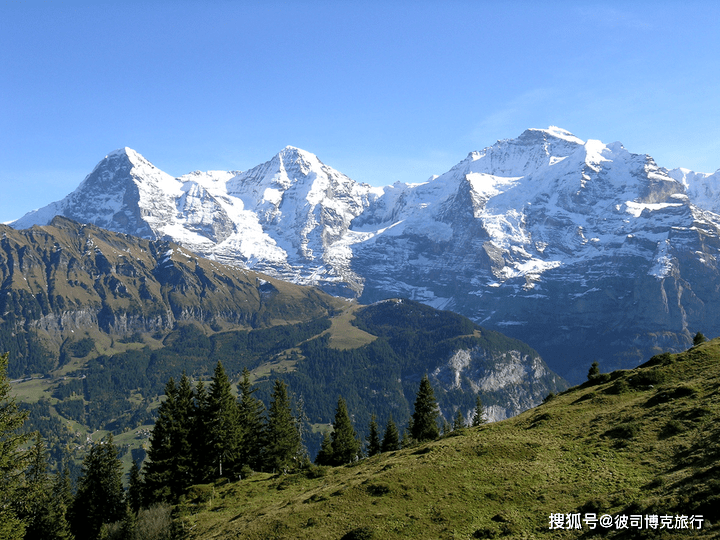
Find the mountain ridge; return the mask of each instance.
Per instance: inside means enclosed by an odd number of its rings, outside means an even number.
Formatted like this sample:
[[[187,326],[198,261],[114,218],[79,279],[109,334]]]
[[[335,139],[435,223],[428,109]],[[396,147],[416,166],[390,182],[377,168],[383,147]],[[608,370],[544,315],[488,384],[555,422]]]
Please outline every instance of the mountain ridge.
[[[484,325],[531,342],[556,369],[573,380],[581,378],[595,355],[613,367],[631,367],[664,348],[685,348],[696,330],[720,334],[720,321],[707,307],[720,299],[720,294],[706,285],[719,277],[716,255],[720,250],[720,216],[706,195],[716,193],[717,175],[662,169],[650,156],[630,153],[621,144],[579,139],[563,128],[528,129],[519,136],[472,153],[446,173],[419,184],[395,184],[380,189],[360,184],[326,165],[311,153],[288,146],[267,162],[245,172],[195,172],[171,180],[139,158],[129,171],[104,159],[83,184],[110,178],[132,180],[121,203],[83,196],[84,215],[62,200],[12,223],[18,228],[45,221],[53,213],[70,214],[73,219],[106,223],[112,229],[148,237],[172,239],[210,259],[255,269],[295,283],[317,285],[334,295],[357,298],[366,303],[390,297],[408,297],[442,309],[455,310]],[[569,344],[552,335],[565,328],[585,337],[592,351],[572,360],[563,350]],[[622,325],[613,319],[621,312]]]

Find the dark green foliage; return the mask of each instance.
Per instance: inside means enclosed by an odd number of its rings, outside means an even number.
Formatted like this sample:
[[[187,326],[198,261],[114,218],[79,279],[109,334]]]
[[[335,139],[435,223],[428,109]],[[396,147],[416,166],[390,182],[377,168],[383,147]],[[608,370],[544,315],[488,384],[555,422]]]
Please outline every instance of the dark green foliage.
[[[382,442],[381,448],[382,452],[396,451],[400,449],[400,439],[398,430],[391,415],[387,423]]]
[[[458,409],[455,416],[452,427],[452,431],[457,431],[461,430],[466,427],[463,415],[461,410],[459,409]]]
[[[243,371],[243,376],[238,385],[238,418],[241,442],[238,454],[238,461],[241,468],[248,467],[254,470],[259,470],[261,466],[260,457],[264,442],[262,438],[264,429],[263,413],[265,408],[262,403],[252,395],[258,390],[252,387],[249,378],[249,372],[246,367]]]
[[[239,446],[241,433],[240,429],[238,405],[236,400],[232,393],[229,380],[221,362],[217,363],[208,394],[206,434],[209,442],[208,448],[209,454],[205,457],[213,467],[212,479],[224,476],[232,476],[234,472],[239,472]],[[237,465],[237,471],[234,470]]]
[[[25,480],[23,491],[22,517],[26,524],[24,540],[63,540],[71,538],[70,527],[67,519],[68,497],[72,496],[62,492],[65,479],[59,474],[56,480],[57,492],[47,471],[47,452],[42,438],[37,433],[35,444],[30,448],[29,465],[25,473]]]
[[[707,341],[706,337],[700,332],[697,332],[693,339],[693,346],[697,346]]]
[[[476,396],[476,402],[473,416],[472,421],[472,426],[475,427],[485,424],[487,422],[486,413],[481,400],[479,396]]]
[[[291,405],[287,391],[287,385],[282,381],[276,380],[274,386],[265,434],[265,444],[263,460],[264,466],[267,470],[280,472],[295,469],[299,464],[298,458],[301,451],[301,442],[296,420],[292,413]]]
[[[378,537],[374,534],[374,530],[368,527],[360,527],[351,530],[341,537],[341,540],[373,540]]]
[[[315,464],[322,466],[328,466],[333,464],[333,459],[332,442],[330,432],[326,432],[323,437],[319,452],[317,454],[315,460]]]
[[[340,465],[349,463],[355,461],[360,455],[361,444],[350,419],[346,404],[344,399],[339,397],[331,437],[332,442],[331,444],[332,452],[331,465]]]
[[[379,435],[379,428],[376,421],[376,417],[373,413],[369,426],[369,433],[367,437],[368,446],[367,447],[367,453],[369,457],[371,457],[381,452],[381,443]]]
[[[422,379],[416,397],[412,419],[411,435],[417,442],[422,442],[436,439],[439,435],[439,428],[437,422],[439,413],[433,390],[426,374]]]
[[[13,508],[20,486],[18,474],[24,464],[18,449],[27,439],[29,435],[18,433],[28,414],[24,411],[20,411],[10,393],[10,385],[6,376],[8,364],[8,353],[0,355],[0,538],[19,539],[23,537],[24,525],[17,516]]]
[[[172,377],[168,382],[165,389],[166,398],[159,408],[157,420],[151,436],[145,473],[145,501],[149,504],[165,501],[173,503],[194,480],[195,468],[192,446],[194,422],[194,402],[188,378],[183,374],[180,385],[176,386]]]
[[[140,469],[136,461],[133,460],[129,475],[128,488],[126,496],[127,502],[132,512],[136,514],[143,505],[143,499],[144,485],[140,473]]]
[[[112,523],[125,520],[126,510],[122,480],[122,465],[118,459],[117,450],[110,435],[91,448],[83,463],[82,473],[79,479],[77,492],[71,508],[71,529],[77,540],[92,540],[97,537],[103,524]]]
[[[594,361],[591,366],[588,373],[588,381],[592,382],[596,381],[599,377],[601,373],[599,367],[599,363],[596,361]]]

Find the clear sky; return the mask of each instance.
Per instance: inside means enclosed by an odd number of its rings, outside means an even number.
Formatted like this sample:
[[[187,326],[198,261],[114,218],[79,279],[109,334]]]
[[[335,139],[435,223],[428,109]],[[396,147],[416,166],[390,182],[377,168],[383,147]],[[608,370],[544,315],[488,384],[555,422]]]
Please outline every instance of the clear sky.
[[[269,159],[288,144],[302,148],[354,179],[375,185],[421,181],[446,171],[468,154],[533,127],[559,126],[586,140],[621,141],[629,151],[652,155],[660,166],[713,172],[720,167],[720,2],[712,1],[407,1],[162,1],[0,1],[0,223],[69,194],[107,153],[127,145],[165,171],[176,176],[195,170],[246,170]]]

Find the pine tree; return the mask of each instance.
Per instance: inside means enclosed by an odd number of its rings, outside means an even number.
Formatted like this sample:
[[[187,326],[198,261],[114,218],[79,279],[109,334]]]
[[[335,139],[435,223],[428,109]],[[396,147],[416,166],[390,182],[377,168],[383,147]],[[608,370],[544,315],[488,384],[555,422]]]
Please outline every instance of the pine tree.
[[[269,470],[280,472],[297,467],[298,458],[301,448],[301,442],[296,420],[293,415],[287,391],[287,384],[276,379],[271,397],[268,420],[265,431],[264,467]]]
[[[382,452],[396,451],[400,449],[400,441],[399,432],[391,416],[390,416],[388,420],[382,442],[381,449]]]
[[[437,424],[437,420],[439,413],[433,390],[426,374],[421,381],[419,389],[415,401],[411,434],[414,440],[421,442],[437,439],[439,435],[439,429]]]
[[[466,427],[463,415],[461,410],[458,408],[453,424],[452,429],[454,431],[459,431]]]
[[[11,388],[7,376],[7,370],[9,353],[0,355],[0,538],[7,539],[22,539],[25,527],[14,511],[14,503],[19,494],[20,482],[20,472],[24,466],[24,460],[18,448],[28,440],[29,434],[18,434],[17,430],[23,425],[28,413],[24,411],[19,411],[14,399],[10,395]]]
[[[243,372],[243,377],[238,385],[239,396],[238,401],[238,414],[240,437],[240,445],[238,455],[240,467],[247,465],[254,470],[260,469],[263,442],[262,437],[264,430],[263,414],[264,408],[262,403],[252,395],[257,389],[252,387],[249,378],[249,372],[246,367]]]
[[[361,445],[348,413],[346,403],[341,396],[338,401],[333,429],[331,436],[332,442],[332,465],[339,465],[346,464],[354,461],[359,457]]]
[[[707,341],[707,339],[701,332],[697,332],[693,339],[693,346],[697,346]]]
[[[213,467],[213,477],[231,476],[238,462],[238,449],[240,433],[237,402],[232,393],[230,382],[220,361],[218,362],[212,379],[208,395],[208,411],[209,423],[206,427],[209,444],[209,454],[208,458]]]
[[[333,464],[333,460],[332,441],[330,436],[330,432],[325,432],[321,445],[320,449],[315,459],[315,464],[328,466]]]
[[[482,425],[486,423],[485,412],[482,402],[479,396],[476,396],[476,405],[473,416],[472,421],[472,426],[475,427]]]
[[[126,494],[126,498],[128,505],[133,513],[136,515],[143,506],[143,497],[144,485],[140,473],[140,469],[136,461],[133,460],[129,475],[128,489]]]
[[[379,454],[381,451],[381,442],[379,436],[379,430],[375,415],[373,414],[370,421],[369,428],[369,433],[367,437],[368,446],[367,451],[369,457]]]
[[[118,458],[118,454],[111,434],[93,446],[83,462],[81,475],[78,481],[78,487],[71,511],[71,528],[77,540],[90,540],[97,537],[103,524],[119,522],[124,520],[126,515],[126,506],[124,502],[124,492],[122,484],[122,465]]]
[[[596,361],[594,361],[589,369],[587,379],[588,377],[588,381],[593,382],[599,379],[601,374],[599,367],[599,363]]]
[[[191,428],[191,453],[194,466],[193,483],[197,484],[209,481],[213,475],[214,466],[207,457],[210,453],[210,442],[207,436],[207,431],[206,427],[210,422],[209,417],[208,396],[203,381],[198,381],[195,388],[194,397],[194,415]]]
[[[165,388],[165,398],[158,411],[158,416],[150,440],[149,458],[145,465],[145,488],[144,503],[149,504],[162,501],[175,502],[188,486],[192,484],[196,475],[193,448],[193,433],[195,412],[193,394],[189,380],[183,372],[180,384],[176,385],[171,377]]]

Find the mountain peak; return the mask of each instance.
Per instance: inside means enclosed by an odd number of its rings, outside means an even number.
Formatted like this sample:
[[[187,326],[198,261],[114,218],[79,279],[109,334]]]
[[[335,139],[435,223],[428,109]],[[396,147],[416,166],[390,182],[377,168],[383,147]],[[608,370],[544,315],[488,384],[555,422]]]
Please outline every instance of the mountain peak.
[[[521,137],[526,134],[540,133],[570,142],[571,142],[583,145],[585,142],[570,132],[562,128],[555,126],[549,126],[547,129],[531,128],[521,135]]]

